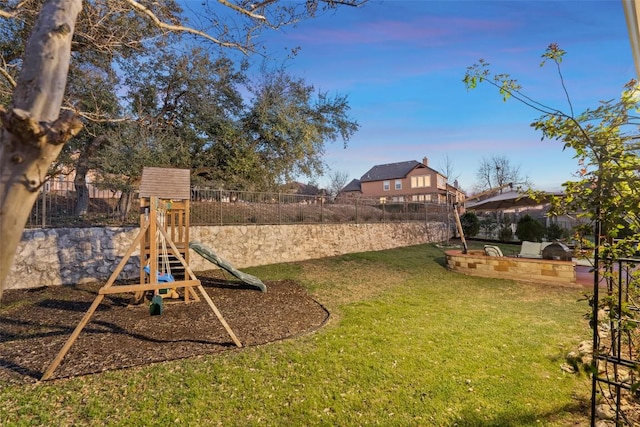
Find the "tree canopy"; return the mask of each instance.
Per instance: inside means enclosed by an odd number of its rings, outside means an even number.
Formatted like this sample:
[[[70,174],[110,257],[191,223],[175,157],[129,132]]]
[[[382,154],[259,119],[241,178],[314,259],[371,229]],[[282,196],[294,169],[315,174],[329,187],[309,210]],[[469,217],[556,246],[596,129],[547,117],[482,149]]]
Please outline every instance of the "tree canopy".
[[[0,7],[0,120],[2,127],[0,138],[0,234],[4,243],[0,247],[0,296],[26,221],[39,189],[46,181],[52,165],[56,162],[64,146],[85,127],[87,134],[74,141],[76,151],[81,153],[90,147],[98,153],[106,141],[103,136],[113,130],[113,122],[129,119],[118,99],[124,87],[119,79],[120,71],[159,52],[164,55],[173,47],[186,45],[196,38],[205,42],[208,51],[231,48],[247,54],[261,50],[256,37],[261,31],[293,24],[323,11],[341,6],[359,6],[367,0],[315,0],[292,2],[276,0],[252,3],[226,0],[177,3],[173,0],[153,2],[144,0],[6,0]],[[132,118],[140,123],[141,129],[126,128],[126,132],[138,132],[142,135],[152,135],[152,141],[186,145],[187,126],[183,122],[178,133],[167,124],[150,130],[153,109]],[[324,127],[322,135],[332,138],[331,126],[339,126],[340,114],[325,112],[316,123]],[[149,96],[162,95],[148,87],[137,93],[141,102],[136,106],[152,108]],[[173,104],[159,105],[158,117],[170,117]],[[167,101],[183,101],[180,92],[173,92]],[[318,149],[317,140],[312,136],[305,144]],[[201,137],[201,130],[191,129],[191,136]],[[81,156],[84,168],[90,165],[87,158]],[[312,165],[297,165],[303,171]],[[316,110],[327,108],[321,101]],[[279,168],[280,175],[287,172],[287,168]],[[183,10],[182,6],[201,10]]]

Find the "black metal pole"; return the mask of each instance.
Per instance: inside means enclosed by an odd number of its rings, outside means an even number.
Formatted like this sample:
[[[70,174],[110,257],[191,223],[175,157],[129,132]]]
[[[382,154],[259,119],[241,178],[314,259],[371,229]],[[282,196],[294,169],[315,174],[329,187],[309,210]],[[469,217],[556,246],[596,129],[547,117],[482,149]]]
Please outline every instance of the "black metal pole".
[[[594,251],[594,272],[592,310],[593,345],[592,368],[592,382],[591,405],[591,427],[595,427],[596,415],[596,401],[598,377],[598,358],[599,346],[598,323],[599,289],[599,251],[601,230],[600,213],[600,207],[596,208],[596,221],[594,227],[595,248]]]

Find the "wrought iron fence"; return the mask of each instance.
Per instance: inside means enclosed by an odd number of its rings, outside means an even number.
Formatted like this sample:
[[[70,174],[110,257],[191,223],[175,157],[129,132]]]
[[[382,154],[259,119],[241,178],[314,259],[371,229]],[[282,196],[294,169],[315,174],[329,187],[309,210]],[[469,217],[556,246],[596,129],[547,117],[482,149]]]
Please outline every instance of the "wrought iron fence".
[[[594,286],[592,322],[593,328],[593,365],[592,369],[591,426],[596,426],[603,413],[614,422],[616,426],[634,426],[640,424],[640,409],[637,402],[640,379],[638,372],[638,350],[637,346],[640,341],[640,304],[638,300],[638,286],[640,282],[640,257],[609,259],[602,260],[603,267],[599,268],[599,260],[596,252],[594,272]]]
[[[269,192],[251,192],[191,187],[191,225],[289,224],[312,223],[368,223],[416,221],[453,223],[448,205],[426,202],[382,202],[378,199],[354,198],[340,198],[333,200],[325,196],[292,194]],[[27,226],[31,228],[46,227],[71,227],[136,225],[139,221],[139,202],[136,194],[130,195],[89,187],[89,205],[83,214],[77,212],[77,195],[72,181],[59,181],[53,186],[44,187],[32,210]]]

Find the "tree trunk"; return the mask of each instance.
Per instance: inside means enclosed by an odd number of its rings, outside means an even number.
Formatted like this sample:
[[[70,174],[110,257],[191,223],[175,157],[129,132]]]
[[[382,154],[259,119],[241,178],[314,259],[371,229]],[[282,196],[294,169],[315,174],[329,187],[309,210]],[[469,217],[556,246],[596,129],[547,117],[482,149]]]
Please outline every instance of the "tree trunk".
[[[82,0],[47,0],[43,6],[26,47],[23,65],[13,96],[13,103],[9,110],[0,107],[0,117],[3,127],[0,136],[0,241],[0,300],[6,285],[6,279],[11,266],[27,220],[49,167],[58,156],[64,144],[81,129],[81,122],[72,114],[59,115],[67,79],[71,49],[71,42],[76,20],[82,5]]]
[[[118,203],[116,210],[118,214],[118,216],[121,221],[125,221],[130,211],[132,205],[133,199],[134,194],[129,191],[122,191]]]
[[[78,217],[82,217],[87,214],[90,200],[89,191],[86,181],[87,170],[82,174],[76,169],[76,174],[74,180],[74,184],[77,198],[75,207],[74,211],[74,215]]]
[[[76,165],[74,184],[77,196],[76,206],[74,212],[76,216],[80,217],[86,215],[88,210],[90,200],[88,187],[86,181],[86,177],[91,167],[91,163],[90,160],[96,152],[107,140],[106,136],[102,135],[92,140],[86,148],[81,152]]]

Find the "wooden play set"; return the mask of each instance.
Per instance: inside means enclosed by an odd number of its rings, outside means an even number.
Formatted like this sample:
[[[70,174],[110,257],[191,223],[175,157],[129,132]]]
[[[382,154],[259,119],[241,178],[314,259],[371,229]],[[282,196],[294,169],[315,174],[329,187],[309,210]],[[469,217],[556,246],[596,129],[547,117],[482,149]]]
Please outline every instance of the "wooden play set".
[[[184,302],[201,301],[195,289],[199,291],[238,348],[243,346],[227,323],[189,266],[189,233],[190,171],[181,169],[153,168],[144,167],[140,189],[140,231],[105,285],[101,287],[94,301],[60,351],[40,379],[45,380],[50,378],[63,359],[106,295],[134,292],[134,301],[139,303],[143,301],[146,293],[153,291],[150,307],[151,314],[162,314],[162,297],[180,298],[178,291],[182,291]],[[139,250],[140,262],[140,270],[139,283],[127,285],[114,283],[137,248]]]

